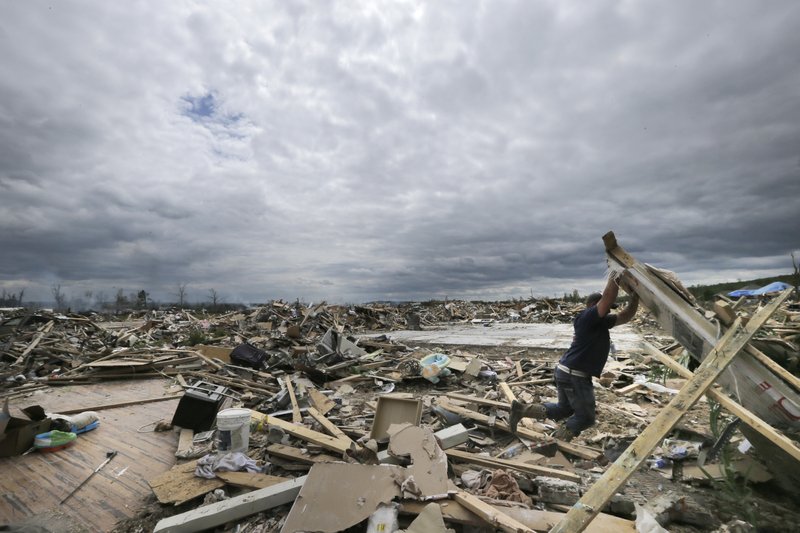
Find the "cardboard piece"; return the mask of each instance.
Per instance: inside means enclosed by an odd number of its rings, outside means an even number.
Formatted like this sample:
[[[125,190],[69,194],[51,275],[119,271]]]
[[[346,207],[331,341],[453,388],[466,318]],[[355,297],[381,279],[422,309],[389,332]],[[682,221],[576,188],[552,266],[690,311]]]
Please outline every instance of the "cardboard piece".
[[[194,345],[193,349],[210,358],[218,359],[226,363],[231,363],[230,355],[234,348],[230,347],[222,346]]]
[[[420,424],[422,412],[422,404],[421,399],[407,398],[390,395],[383,395],[378,398],[377,407],[370,434],[370,438],[380,442],[385,442],[389,437],[388,429],[393,424],[400,424],[407,423],[416,426]]]
[[[438,444],[433,433],[429,428],[405,424],[391,426],[389,430],[390,436],[389,453],[399,457],[406,456],[410,457],[412,463],[407,469],[407,477],[413,477],[413,482],[404,483],[404,498],[411,497],[421,499],[440,497],[446,497],[448,491],[447,462],[447,457]]]
[[[331,533],[342,531],[357,524],[374,513],[380,504],[389,502],[400,495],[400,486],[405,477],[405,468],[389,465],[366,465],[343,463],[317,463],[312,467],[302,488],[291,509],[281,532],[286,533],[304,532]]]
[[[148,481],[159,503],[179,505],[224,486],[225,482],[221,478],[208,479],[194,476],[197,461],[190,462],[175,466],[168,471]]]
[[[8,457],[22,454],[33,446],[35,435],[49,431],[51,423],[51,419],[47,417],[43,408],[37,405],[22,409],[19,414],[12,414],[9,409],[8,399],[6,399],[0,418],[0,457]]]

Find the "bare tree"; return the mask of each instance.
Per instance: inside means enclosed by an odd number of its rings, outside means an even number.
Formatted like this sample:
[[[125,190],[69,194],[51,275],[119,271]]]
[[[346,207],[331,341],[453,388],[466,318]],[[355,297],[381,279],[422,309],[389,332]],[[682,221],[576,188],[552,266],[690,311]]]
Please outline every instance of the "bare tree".
[[[127,306],[129,302],[128,298],[124,294],[124,290],[121,288],[117,290],[115,298],[115,308],[116,312],[118,312]]]
[[[96,301],[98,306],[101,310],[105,308],[107,304],[107,296],[105,292],[106,291],[101,290],[96,292],[95,299]]]
[[[177,287],[178,306],[182,308],[185,305],[187,296],[187,283],[179,283]]]
[[[51,287],[51,291],[55,301],[56,306],[56,310],[63,310],[66,298],[64,294],[61,290],[61,284],[55,284]]]
[[[212,307],[212,309],[216,309],[219,302],[219,299],[218,294],[216,290],[212,288],[213,289],[209,289],[209,296]]]

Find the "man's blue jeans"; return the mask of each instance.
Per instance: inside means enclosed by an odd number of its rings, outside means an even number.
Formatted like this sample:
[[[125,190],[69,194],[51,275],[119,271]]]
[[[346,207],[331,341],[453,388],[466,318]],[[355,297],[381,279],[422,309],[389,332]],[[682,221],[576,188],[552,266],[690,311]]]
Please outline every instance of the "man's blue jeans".
[[[595,423],[595,399],[591,377],[577,377],[555,369],[555,380],[558,392],[558,403],[544,403],[548,419],[559,420],[569,417],[565,423],[566,427],[576,436]]]

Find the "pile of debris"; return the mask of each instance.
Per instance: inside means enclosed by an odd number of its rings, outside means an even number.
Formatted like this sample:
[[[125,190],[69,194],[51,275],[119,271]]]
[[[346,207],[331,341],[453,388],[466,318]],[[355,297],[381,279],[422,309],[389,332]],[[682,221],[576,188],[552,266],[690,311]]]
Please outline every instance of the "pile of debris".
[[[112,322],[103,317],[16,310],[0,319],[0,398],[14,401],[63,386],[152,378],[178,385],[182,393],[155,400],[181,398],[171,418],[158,426],[177,432],[176,466],[148,480],[159,509],[120,525],[118,531],[182,532],[221,527],[237,531],[386,531],[437,532],[494,529],[517,532],[558,530],[631,531],[677,524],[685,531],[730,531],[737,517],[775,528],[798,521],[800,510],[790,497],[760,498],[756,486],[784,482],[773,467],[764,468],[764,441],[800,463],[800,453],[791,424],[773,427],[720,391],[708,386],[718,377],[713,364],[702,364],[694,374],[676,359],[733,357],[740,349],[796,390],[800,309],[777,298],[760,303],[720,300],[706,317],[748,339],[726,334],[711,351],[691,322],[654,334],[652,324],[669,316],[657,294],[645,294],[642,301],[657,314],[636,319],[646,339],[644,349],[614,353],[596,383],[598,424],[571,442],[556,439],[553,422],[523,419],[514,433],[507,422],[511,401],[537,402],[554,400],[553,372],[559,354],[540,350],[468,346],[408,346],[368,332],[436,328],[459,322],[484,328],[495,322],[570,322],[583,305],[555,300],[493,302],[436,302],[396,305],[378,303],[360,306],[307,305],[277,301],[248,310],[216,315],[181,310],[152,311]],[[777,402],[791,415],[790,397]],[[737,430],[756,427],[758,435]]]

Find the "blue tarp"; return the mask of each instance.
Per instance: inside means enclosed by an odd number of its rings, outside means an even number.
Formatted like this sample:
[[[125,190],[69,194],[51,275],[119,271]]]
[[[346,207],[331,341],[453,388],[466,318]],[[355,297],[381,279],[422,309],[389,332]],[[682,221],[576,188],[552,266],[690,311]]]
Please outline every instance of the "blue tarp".
[[[736,298],[744,296],[758,296],[782,291],[792,286],[782,282],[774,282],[758,289],[748,290],[738,290],[728,293],[728,296]]]

